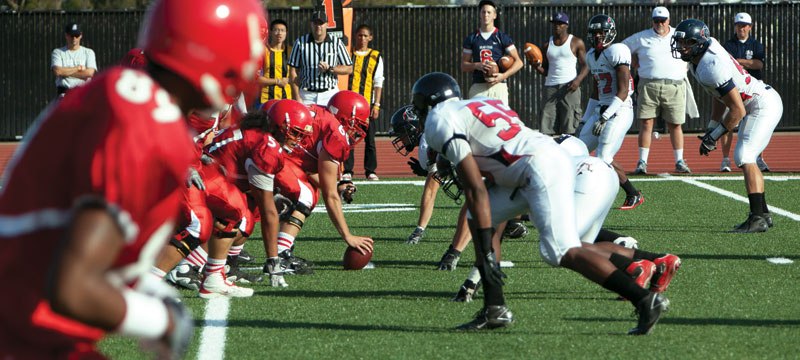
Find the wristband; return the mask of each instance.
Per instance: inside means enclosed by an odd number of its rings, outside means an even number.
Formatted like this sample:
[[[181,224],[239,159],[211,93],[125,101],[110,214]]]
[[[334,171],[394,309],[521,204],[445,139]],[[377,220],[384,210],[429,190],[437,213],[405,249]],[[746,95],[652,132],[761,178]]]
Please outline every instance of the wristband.
[[[725,125],[719,124],[711,133],[710,135],[712,139],[716,141],[717,140],[722,136],[728,133],[728,129],[723,126]]]
[[[123,289],[122,294],[125,301],[126,309],[124,317],[116,332],[120,334],[149,339],[157,339],[162,337],[166,333],[169,321],[169,314],[166,306],[161,299],[143,294],[130,289]]]
[[[614,116],[619,109],[623,103],[624,102],[620,98],[615,96],[611,103],[612,104],[609,104],[607,109],[603,112],[601,116],[605,119],[607,120]]]
[[[373,106],[379,108],[380,108],[380,103],[374,103]]]
[[[478,234],[480,242],[479,246],[485,255],[492,253],[492,240],[494,229],[492,228],[478,228]]]

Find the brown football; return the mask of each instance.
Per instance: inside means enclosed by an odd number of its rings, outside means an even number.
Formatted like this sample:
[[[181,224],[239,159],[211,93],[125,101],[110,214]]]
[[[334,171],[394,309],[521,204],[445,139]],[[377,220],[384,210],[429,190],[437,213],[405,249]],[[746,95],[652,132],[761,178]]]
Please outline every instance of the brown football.
[[[484,72],[486,77],[494,77],[500,71],[497,63],[496,62],[488,60],[484,62],[487,63],[491,66],[491,70],[488,72]]]
[[[343,265],[345,270],[360,270],[364,268],[369,262],[371,260],[372,252],[368,252],[366,255],[362,254],[359,250],[353,247],[348,246],[344,254],[343,259]]]
[[[533,65],[537,65],[541,63],[543,56],[541,51],[537,45],[530,43],[525,43],[524,54],[529,64]]]
[[[514,60],[512,57],[508,56],[504,56],[499,59],[498,63],[499,69],[502,72],[506,72],[514,64]]]

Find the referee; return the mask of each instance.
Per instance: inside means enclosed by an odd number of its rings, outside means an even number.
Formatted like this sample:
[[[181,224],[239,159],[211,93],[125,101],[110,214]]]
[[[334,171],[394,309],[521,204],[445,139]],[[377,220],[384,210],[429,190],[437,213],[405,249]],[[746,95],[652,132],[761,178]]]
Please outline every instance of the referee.
[[[352,61],[348,52],[342,41],[327,34],[328,22],[327,16],[324,11],[314,12],[310,20],[311,33],[302,36],[295,41],[289,58],[290,74],[293,98],[307,105],[314,104],[326,106],[329,100],[338,90],[338,75],[348,75],[353,72]]]

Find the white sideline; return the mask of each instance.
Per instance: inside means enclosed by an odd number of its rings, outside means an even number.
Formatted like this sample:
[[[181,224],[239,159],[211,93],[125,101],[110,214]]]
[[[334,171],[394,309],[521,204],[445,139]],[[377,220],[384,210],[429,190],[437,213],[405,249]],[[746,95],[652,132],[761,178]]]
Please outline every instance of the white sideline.
[[[691,177],[679,177],[679,179],[684,182],[719,194],[738,201],[746,203],[749,203],[748,198],[739,195],[723,189],[695,180],[697,178]],[[772,213],[782,215],[796,221],[800,221],[800,215],[769,205],[769,211]]]
[[[631,178],[631,182],[649,182],[672,181],[681,181],[688,178],[695,180],[717,180],[742,181],[744,176],[672,176],[668,173],[664,173],[659,175],[662,177],[644,178]],[[367,185],[407,185],[424,186],[424,181],[414,180],[369,181],[365,180],[361,181],[355,181],[354,184],[358,186]],[[771,176],[764,176],[764,180],[779,181],[800,180],[800,176],[788,175],[773,175]]]
[[[223,359],[226,340],[227,318],[230,305],[230,299],[226,297],[220,297],[208,300],[205,309],[204,323],[202,326],[202,331],[199,342],[200,346],[198,350],[197,359],[206,360],[212,360]]]

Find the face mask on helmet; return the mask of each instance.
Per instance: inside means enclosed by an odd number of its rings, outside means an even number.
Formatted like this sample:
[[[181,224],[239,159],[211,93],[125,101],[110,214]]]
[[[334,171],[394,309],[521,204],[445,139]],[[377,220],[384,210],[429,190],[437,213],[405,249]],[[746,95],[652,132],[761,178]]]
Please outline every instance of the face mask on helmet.
[[[351,146],[354,146],[364,138],[369,125],[370,108],[365,98],[359,94],[352,91],[340,91],[329,100],[327,108],[339,121],[348,137]]]
[[[681,22],[676,29],[671,41],[671,46],[672,56],[688,62],[702,55],[708,47],[710,43],[710,31],[702,21],[694,19],[689,19]]]
[[[283,148],[288,152],[291,152],[293,147],[297,144],[302,142],[306,137],[313,135],[312,115],[304,105],[294,100],[286,99],[278,102],[271,106],[267,114],[276,129],[273,133],[282,144]]]
[[[456,169],[452,162],[440,155],[437,155],[436,165],[437,163],[437,170],[431,177],[440,184],[442,190],[445,194],[456,202],[456,204],[461,204],[462,200],[460,199],[463,192],[463,187],[458,179]]]
[[[595,15],[590,21],[587,31],[588,40],[594,49],[599,50],[603,50],[612,44],[615,38],[617,33],[614,20],[610,17],[606,15]]]
[[[393,139],[392,144],[396,151],[406,157],[419,143],[422,134],[419,128],[419,121],[413,106],[408,105],[395,112],[391,119],[391,135],[397,136]]]

